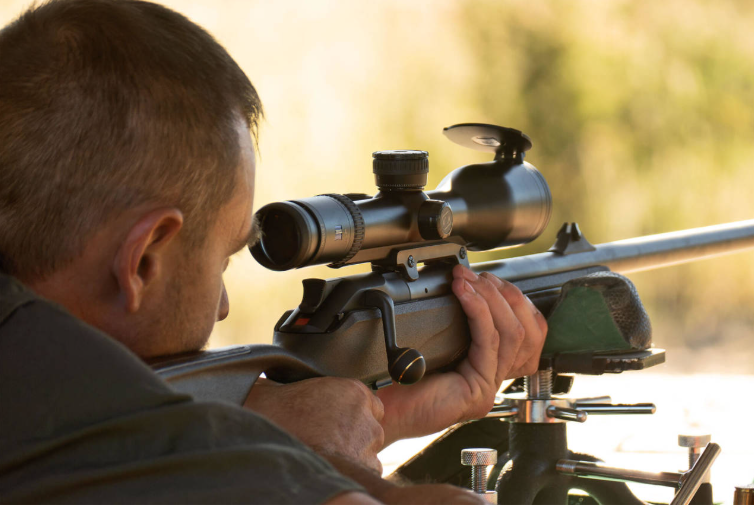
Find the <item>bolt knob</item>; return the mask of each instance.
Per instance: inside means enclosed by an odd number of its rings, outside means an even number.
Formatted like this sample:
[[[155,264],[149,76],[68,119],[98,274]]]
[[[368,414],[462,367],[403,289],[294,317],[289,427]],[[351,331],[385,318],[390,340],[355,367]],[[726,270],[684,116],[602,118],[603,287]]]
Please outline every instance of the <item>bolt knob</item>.
[[[375,182],[380,190],[394,191],[407,190],[422,190],[427,183],[428,171],[428,155],[427,151],[407,150],[394,150],[392,151],[378,151],[373,153],[373,172],[375,176]]]
[[[423,202],[419,209],[418,218],[419,231],[422,237],[426,240],[433,240],[444,239],[451,235],[453,224],[453,214],[449,204],[443,201],[430,199]]]
[[[395,348],[388,351],[389,371],[392,380],[403,385],[413,384],[419,381],[423,376],[426,370],[426,363],[422,354],[414,348]]]
[[[495,449],[483,448],[470,448],[461,450],[461,464],[465,466],[485,466],[497,464],[497,452]]]

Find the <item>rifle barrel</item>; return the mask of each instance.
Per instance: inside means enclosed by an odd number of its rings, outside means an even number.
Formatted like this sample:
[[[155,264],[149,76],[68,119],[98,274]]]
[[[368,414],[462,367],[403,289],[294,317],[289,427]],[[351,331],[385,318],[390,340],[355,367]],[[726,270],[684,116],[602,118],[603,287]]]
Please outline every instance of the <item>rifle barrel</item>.
[[[472,269],[478,273],[485,271],[511,281],[585,268],[596,266],[605,266],[618,273],[622,274],[664,267],[742,251],[754,248],[754,219],[730,223],[659,234],[594,245],[596,250],[563,255],[550,252],[473,264]]]

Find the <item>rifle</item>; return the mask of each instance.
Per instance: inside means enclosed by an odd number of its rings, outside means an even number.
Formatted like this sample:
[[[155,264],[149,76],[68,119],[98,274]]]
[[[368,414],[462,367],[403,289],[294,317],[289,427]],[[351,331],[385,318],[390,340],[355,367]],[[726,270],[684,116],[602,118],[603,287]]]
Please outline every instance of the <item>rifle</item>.
[[[177,389],[201,398],[242,403],[261,372],[279,383],[326,375],[356,378],[376,389],[394,382],[413,383],[425,374],[452,368],[464,355],[470,341],[465,316],[450,288],[452,266],[463,263],[478,273],[486,271],[516,284],[544,314],[550,314],[561,298],[564,284],[601,272],[632,273],[754,248],[754,220],[593,245],[586,240],[576,223],[565,223],[548,252],[470,265],[467,251],[521,245],[539,236],[550,221],[551,197],[544,177],[523,158],[532,141],[518,130],[479,124],[462,124],[444,129],[447,137],[464,146],[494,153],[494,161],[457,168],[433,191],[423,192],[428,169],[425,151],[383,151],[374,154],[374,173],[380,191],[374,198],[364,194],[324,195],[296,201],[272,203],[257,212],[264,237],[250,252],[266,267],[279,271],[327,262],[334,268],[370,261],[371,273],[328,279],[305,279],[302,303],[284,314],[276,324],[273,345],[237,346],[170,358],[153,366]],[[625,341],[604,342],[599,335],[583,336],[555,345],[549,333],[538,373],[526,379],[526,396],[497,406],[486,420],[457,427],[398,471],[406,478],[426,472],[429,460],[456,460],[455,464],[437,470],[439,481],[456,483],[463,468],[457,460],[459,442],[462,447],[470,433],[479,433],[483,424],[502,418],[513,420],[511,438],[524,444],[519,447],[507,447],[508,436],[497,429],[490,443],[508,451],[508,459],[519,461],[515,468],[538,468],[525,475],[510,472],[500,478],[501,499],[511,503],[534,503],[542,495],[561,503],[576,472],[598,472],[595,468],[584,469],[583,457],[575,464],[566,445],[564,419],[583,421],[587,413],[651,413],[653,406],[616,406],[558,399],[551,396],[571,389],[566,373],[602,374],[644,369],[664,361],[664,351]],[[702,463],[671,483],[686,482],[682,495],[693,497],[718,449],[712,444]],[[596,496],[623,496],[626,504],[636,499],[626,489],[601,483],[578,485]],[[523,460],[534,446],[541,455],[536,461]],[[522,487],[522,478],[536,484]]]

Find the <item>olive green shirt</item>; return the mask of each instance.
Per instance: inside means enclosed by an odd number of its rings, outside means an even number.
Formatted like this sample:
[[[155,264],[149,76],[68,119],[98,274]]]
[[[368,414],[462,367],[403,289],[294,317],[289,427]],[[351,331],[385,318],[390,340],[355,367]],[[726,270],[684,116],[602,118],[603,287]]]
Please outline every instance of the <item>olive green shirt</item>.
[[[347,490],[362,490],[293,437],[258,415],[229,404],[197,401],[175,392],[124,346],[67,313],[64,309],[39,297],[12,278],[0,272],[0,503],[40,502],[49,503],[321,503]]]

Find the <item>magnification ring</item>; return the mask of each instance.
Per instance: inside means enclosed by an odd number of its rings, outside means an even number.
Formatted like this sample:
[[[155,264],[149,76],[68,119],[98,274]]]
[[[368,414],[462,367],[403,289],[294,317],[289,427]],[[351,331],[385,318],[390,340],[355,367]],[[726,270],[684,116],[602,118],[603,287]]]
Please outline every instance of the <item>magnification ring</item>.
[[[332,268],[339,268],[346,265],[359,251],[362,246],[365,234],[365,223],[361,212],[357,205],[349,198],[341,194],[323,194],[317,196],[324,196],[329,197],[337,201],[349,211],[354,223],[354,239],[348,253],[340,261],[327,265]]]

